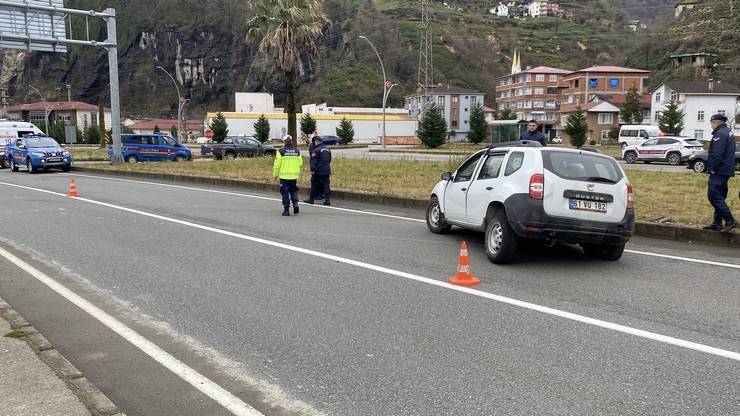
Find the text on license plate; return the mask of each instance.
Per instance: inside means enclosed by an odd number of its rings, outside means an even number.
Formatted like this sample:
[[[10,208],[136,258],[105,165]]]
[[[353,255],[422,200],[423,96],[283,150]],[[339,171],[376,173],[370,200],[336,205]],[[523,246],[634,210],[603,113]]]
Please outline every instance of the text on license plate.
[[[61,158],[50,158],[46,160],[50,163],[61,162]]]
[[[603,213],[607,213],[607,204],[604,202],[590,201],[586,200],[574,199],[569,199],[569,208],[573,210],[579,210],[595,212]]]

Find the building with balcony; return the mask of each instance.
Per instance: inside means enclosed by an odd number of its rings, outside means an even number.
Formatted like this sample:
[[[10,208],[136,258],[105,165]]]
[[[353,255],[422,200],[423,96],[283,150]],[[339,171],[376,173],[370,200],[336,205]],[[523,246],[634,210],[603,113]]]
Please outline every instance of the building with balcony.
[[[598,95],[626,95],[634,88],[640,95],[645,93],[644,83],[651,71],[613,66],[592,66],[569,74],[563,79],[567,86],[563,91],[563,104],[584,105],[590,102]]]
[[[564,69],[541,66],[520,71],[518,67],[518,59],[515,54],[515,64],[510,75],[497,78],[496,87],[496,107],[499,112],[508,109],[516,113],[519,120],[537,120],[543,127],[543,132],[554,136],[554,132],[549,133],[557,123],[557,114],[560,108],[560,102],[562,98],[562,92],[568,84],[563,79],[572,72]]]
[[[430,105],[435,104],[439,107],[447,123],[449,132],[454,132],[450,137],[450,141],[461,141],[465,139],[470,129],[470,113],[471,109],[478,105],[484,106],[485,94],[474,90],[454,87],[447,85],[439,85],[434,87],[430,87],[425,95],[423,91],[416,94],[405,97],[405,107],[411,115],[420,120],[423,116],[426,107]]]

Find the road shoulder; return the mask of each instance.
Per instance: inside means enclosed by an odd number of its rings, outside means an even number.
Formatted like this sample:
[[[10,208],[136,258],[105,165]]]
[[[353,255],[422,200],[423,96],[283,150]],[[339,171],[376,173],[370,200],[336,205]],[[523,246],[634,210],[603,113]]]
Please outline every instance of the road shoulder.
[[[51,345],[48,340],[0,297],[0,335],[0,360],[3,364],[0,368],[0,414],[12,414],[18,416],[42,414],[52,416],[82,416],[93,415],[97,416],[124,415],[117,407],[102,393],[75,367]]]

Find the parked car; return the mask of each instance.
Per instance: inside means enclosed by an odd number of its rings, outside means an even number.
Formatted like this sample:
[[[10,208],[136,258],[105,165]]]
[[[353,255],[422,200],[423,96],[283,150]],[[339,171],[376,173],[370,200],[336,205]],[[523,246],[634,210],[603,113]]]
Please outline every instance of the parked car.
[[[629,164],[633,164],[638,161],[642,161],[646,163],[657,162],[666,162],[672,165],[679,165],[687,160],[693,155],[704,151],[703,145],[699,141],[690,138],[673,136],[651,138],[640,145],[624,147],[622,151],[622,158]]]
[[[70,152],[65,149],[53,138],[41,135],[27,135],[22,138],[17,139],[6,146],[6,154],[9,159],[9,166],[13,172],[18,172],[20,166],[25,166],[28,172],[33,174],[41,170],[48,170],[52,168],[58,168],[66,172],[70,171],[73,164],[73,158]]]
[[[322,144],[329,146],[337,145],[341,144],[341,140],[342,139],[337,136],[329,135],[325,135],[327,136],[322,136]]]
[[[695,154],[689,157],[687,161],[687,168],[692,170],[698,173],[702,173],[706,172],[706,165],[708,158],[708,151],[704,151]],[[738,147],[735,153],[736,170],[740,170],[740,147]]]
[[[275,157],[276,149],[269,145],[265,145],[261,143],[256,139],[252,137],[226,137],[222,143],[212,143],[210,146],[210,153],[212,153],[215,159],[219,160],[223,159],[232,160],[238,157],[273,156]]]
[[[551,138],[551,143],[554,144],[562,144],[562,138],[559,136],[557,136],[552,139]]]
[[[485,249],[490,260],[495,263],[507,263],[514,259],[521,242],[526,239],[538,240],[549,245],[559,242],[581,245],[588,256],[606,260],[617,260],[622,256],[625,245],[634,232],[635,222],[632,188],[624,172],[614,158],[602,154],[574,149],[540,147],[539,143],[520,142],[493,146],[477,152],[464,161],[454,173],[444,173],[441,180],[432,190],[426,217],[427,226],[432,233],[446,233],[454,226],[485,232]]]
[[[662,133],[658,127],[646,125],[622,125],[620,129],[618,141],[623,149],[629,146],[637,146],[650,139],[661,136]]]
[[[175,139],[165,134],[121,134],[123,159],[129,163],[147,162],[170,161],[188,161],[192,160],[192,153],[190,149]],[[108,146],[108,153],[109,159],[112,155],[112,146]]]
[[[0,121],[0,169],[8,168],[10,164],[9,158],[6,152],[6,146],[14,141],[27,135],[45,135],[38,127],[31,123],[11,121]]]

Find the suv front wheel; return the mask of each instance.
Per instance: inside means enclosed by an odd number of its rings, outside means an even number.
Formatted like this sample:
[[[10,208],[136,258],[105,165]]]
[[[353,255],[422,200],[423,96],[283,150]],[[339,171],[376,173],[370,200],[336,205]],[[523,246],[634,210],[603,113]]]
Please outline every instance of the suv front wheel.
[[[625,245],[613,246],[608,245],[590,244],[583,244],[582,246],[586,255],[592,258],[609,261],[615,261],[620,259],[624,253]]]
[[[490,261],[496,264],[505,264],[511,262],[514,258],[519,245],[519,238],[512,229],[509,223],[505,212],[501,208],[488,219],[485,234],[485,241],[486,253]]]
[[[428,204],[427,210],[426,221],[428,227],[431,232],[437,234],[444,234],[450,231],[451,226],[444,221],[443,215],[441,211],[438,199],[436,196],[432,196]]]

